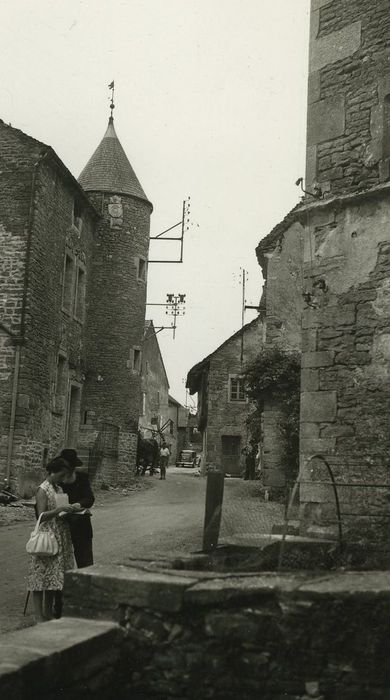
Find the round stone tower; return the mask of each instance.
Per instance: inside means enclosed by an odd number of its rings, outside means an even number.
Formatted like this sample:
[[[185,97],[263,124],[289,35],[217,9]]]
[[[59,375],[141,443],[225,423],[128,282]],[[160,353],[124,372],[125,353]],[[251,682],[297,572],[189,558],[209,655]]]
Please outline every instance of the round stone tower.
[[[92,260],[92,273],[87,281],[86,335],[85,350],[85,381],[82,400],[82,427],[84,423],[84,446],[89,446],[97,459],[101,477],[119,483],[125,483],[127,475],[135,469],[138,424],[141,402],[142,341],[144,329],[146,294],[147,262],[149,245],[150,217],[153,208],[142,188],[116,134],[112,115],[107,130],[100,144],[80,175],[79,180],[101,217],[97,225]]]

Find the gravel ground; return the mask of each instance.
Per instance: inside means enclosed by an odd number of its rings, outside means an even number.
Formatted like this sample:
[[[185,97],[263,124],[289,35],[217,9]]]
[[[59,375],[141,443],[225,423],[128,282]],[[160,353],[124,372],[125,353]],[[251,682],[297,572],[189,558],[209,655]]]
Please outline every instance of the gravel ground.
[[[8,505],[0,505],[0,527],[4,526],[8,526],[16,523],[29,521],[33,522],[35,518],[34,511],[34,501],[32,498],[30,502],[21,500]],[[96,505],[101,505],[108,504],[146,489],[152,484],[147,477],[136,481],[130,486],[125,489],[119,488],[111,488],[108,490],[96,490],[95,495]],[[28,503],[28,505],[23,504]]]
[[[146,476],[138,480],[132,489],[123,490],[97,491],[95,505],[93,509],[94,551],[96,563],[107,564],[125,563],[131,558],[197,552],[202,546],[206,479],[196,477],[196,472],[169,467],[166,481],[159,481],[157,476]],[[0,527],[0,550],[2,554],[2,575],[0,579],[0,631],[5,632],[33,624],[31,604],[24,618],[23,611],[26,598],[26,581],[28,562],[25,546],[31,530],[32,517],[30,509],[27,513],[30,522],[14,522]],[[225,484],[225,495],[220,539],[227,541],[238,540],[240,544],[250,541],[260,533],[269,533],[273,523],[282,521],[283,506],[273,503],[264,503],[257,482],[245,482],[239,479],[228,479]],[[20,512],[17,508],[4,508],[0,512]]]

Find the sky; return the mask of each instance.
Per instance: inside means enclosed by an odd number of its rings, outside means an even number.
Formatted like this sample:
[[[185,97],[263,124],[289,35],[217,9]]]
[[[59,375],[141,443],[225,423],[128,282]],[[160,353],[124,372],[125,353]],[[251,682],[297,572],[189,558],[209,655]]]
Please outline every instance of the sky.
[[[109,112],[109,83],[115,79],[115,129],[154,210],[151,221],[151,236],[180,221],[183,200],[190,196],[191,208],[189,227],[184,240],[183,264],[150,264],[148,276],[148,302],[164,303],[167,293],[186,293],[185,315],[179,318],[175,340],[171,331],[163,330],[158,336],[170,383],[170,392],[178,401],[186,402],[185,380],[188,370],[241,327],[242,269],[247,271],[246,304],[258,304],[263,282],[254,247],[299,200],[296,178],[304,175],[308,53],[309,0],[67,0],[63,2],[48,0],[0,0],[1,17],[0,118],[52,147],[77,178],[105,133]],[[176,244],[151,242],[150,258],[176,259],[179,252]],[[146,314],[158,327],[167,323],[163,307],[148,306]],[[256,311],[245,312],[245,323],[255,318]]]

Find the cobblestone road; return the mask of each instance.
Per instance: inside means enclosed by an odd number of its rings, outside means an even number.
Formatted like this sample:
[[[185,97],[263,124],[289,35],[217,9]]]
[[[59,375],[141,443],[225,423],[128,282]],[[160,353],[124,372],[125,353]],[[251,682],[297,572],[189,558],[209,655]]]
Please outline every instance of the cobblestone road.
[[[194,476],[193,472],[170,468],[166,481],[161,482],[154,476],[152,488],[94,508],[93,518],[95,563],[121,563],[128,558],[163,553],[200,551],[202,544],[202,534],[206,480]],[[22,613],[26,596],[26,580],[28,558],[24,547],[33,525],[32,521],[0,528],[0,550],[2,554],[2,568],[0,580],[0,631],[4,632],[32,624],[31,606],[25,618]],[[225,497],[220,539],[230,541],[236,536],[241,540],[250,540],[257,532],[268,533],[273,523],[281,521],[282,507],[276,504],[263,502],[259,496],[257,482],[245,482],[235,479],[225,481]]]

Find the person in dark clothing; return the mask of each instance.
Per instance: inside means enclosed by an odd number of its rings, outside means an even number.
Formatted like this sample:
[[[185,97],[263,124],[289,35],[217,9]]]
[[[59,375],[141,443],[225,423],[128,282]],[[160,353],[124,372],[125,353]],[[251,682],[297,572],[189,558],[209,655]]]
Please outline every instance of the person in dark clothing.
[[[75,472],[75,478],[74,482],[61,485],[62,489],[68,496],[70,504],[79,503],[83,509],[90,509],[94,503],[94,496],[90,484],[88,474],[79,469],[82,465],[82,461],[78,458],[76,450],[70,449],[63,449],[60,455],[70,466]],[[67,516],[70,527],[76,562],[78,568],[82,568],[93,564],[93,553],[92,546],[93,534],[91,522],[91,513]]]
[[[79,503],[84,510],[91,508],[95,500],[89,480],[88,474],[80,469],[83,463],[78,457],[75,449],[63,449],[59,456],[66,461],[74,472],[75,479],[70,483],[61,484],[62,491],[67,494],[70,504]],[[76,563],[78,568],[83,568],[93,564],[93,532],[91,522],[91,514],[88,512],[75,515],[71,514],[66,516],[70,529]],[[62,611],[62,595],[56,595],[55,604],[55,616],[60,618]]]
[[[251,480],[255,479],[256,463],[256,458],[254,449],[252,445],[249,445],[246,451],[245,462],[245,473],[244,480]]]

